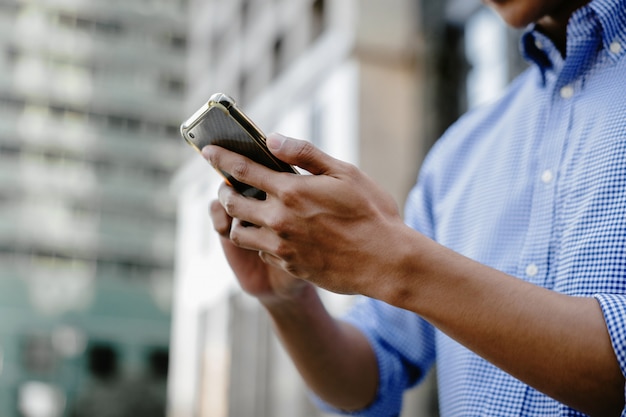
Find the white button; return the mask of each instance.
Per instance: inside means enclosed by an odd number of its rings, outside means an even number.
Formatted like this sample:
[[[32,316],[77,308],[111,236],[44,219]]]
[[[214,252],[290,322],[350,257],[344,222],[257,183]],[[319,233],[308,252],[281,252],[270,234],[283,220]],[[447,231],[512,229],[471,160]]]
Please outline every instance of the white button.
[[[532,277],[536,276],[538,273],[539,272],[538,269],[537,265],[533,264],[529,264],[526,268],[526,272],[527,276]]]
[[[574,89],[572,86],[568,85],[561,88],[560,93],[561,97],[564,99],[568,99],[574,96]]]
[[[541,180],[546,184],[549,184],[554,179],[554,175],[552,171],[548,169],[543,172],[541,176]]]
[[[622,50],[622,45],[618,42],[617,41],[610,44],[610,51],[615,54],[619,54]]]
[[[536,40],[535,38],[535,43],[534,41],[536,47],[541,50],[544,46],[542,41],[541,40],[537,38]]]

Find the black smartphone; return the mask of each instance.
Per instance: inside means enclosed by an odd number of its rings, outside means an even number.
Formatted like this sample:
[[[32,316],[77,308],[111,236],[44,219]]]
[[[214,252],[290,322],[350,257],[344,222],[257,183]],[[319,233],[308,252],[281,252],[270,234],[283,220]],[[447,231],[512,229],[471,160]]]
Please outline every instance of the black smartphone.
[[[276,171],[298,173],[294,167],[274,157],[267,147],[265,134],[244,114],[233,99],[224,93],[216,93],[211,96],[208,102],[197,111],[186,121],[180,127],[182,137],[195,149],[199,152],[207,145],[217,145],[245,156]],[[235,190],[246,196],[263,200],[267,197],[265,192],[256,188],[238,181],[229,174],[220,170],[220,173]]]

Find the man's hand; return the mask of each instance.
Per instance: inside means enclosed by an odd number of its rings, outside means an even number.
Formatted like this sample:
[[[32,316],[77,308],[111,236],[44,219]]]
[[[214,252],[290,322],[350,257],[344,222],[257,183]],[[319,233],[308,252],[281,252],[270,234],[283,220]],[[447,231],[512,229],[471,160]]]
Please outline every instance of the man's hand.
[[[243,290],[265,303],[287,299],[297,298],[308,284],[291,276],[284,271],[268,264],[262,260],[258,251],[245,249],[235,246],[230,238],[231,230],[234,225],[240,224],[240,220],[231,218],[217,200],[211,203],[210,212],[214,227],[220,236],[220,240],[226,257]]]
[[[219,233],[225,254],[243,290],[258,298],[267,309],[272,319],[277,333],[309,387],[321,398],[339,408],[347,410],[356,410],[364,407],[374,399],[378,384],[377,362],[374,353],[365,336],[352,326],[333,319],[325,308],[313,286],[287,272],[311,271],[310,265],[318,266],[315,262],[307,262],[307,269],[302,269],[294,262],[302,259],[308,261],[307,251],[314,247],[316,259],[323,259],[323,247],[316,247],[315,242],[307,242],[300,233],[295,233],[296,243],[304,241],[303,249],[296,244],[292,250],[305,255],[290,258],[290,263],[279,256],[292,244],[290,237],[284,230],[290,219],[282,219],[283,227],[271,228],[266,225],[272,221],[278,222],[280,213],[291,214],[298,223],[304,221],[292,212],[298,207],[286,208],[275,194],[269,194],[266,202],[244,197],[223,183],[219,193],[221,202],[216,201],[211,204],[211,215],[215,229]],[[310,182],[308,178],[291,174],[281,174],[271,171],[244,158],[217,147],[206,152],[214,164],[252,185],[258,182],[240,173],[247,172],[253,177],[262,175],[267,176],[267,182],[276,181],[276,189],[280,189],[280,181],[289,180]],[[302,231],[310,233],[311,224]],[[277,250],[270,242],[278,242]],[[269,187],[261,186],[263,190],[270,191]],[[270,221],[262,220],[266,216]]]
[[[220,188],[219,199],[224,212],[214,207],[214,220],[230,240],[225,247],[231,259],[234,248],[251,250],[246,257],[256,256],[257,251],[265,263],[282,269],[294,277],[310,281],[321,287],[340,293],[370,293],[369,289],[379,286],[389,272],[400,264],[395,256],[398,237],[408,229],[404,224],[393,199],[361,171],[351,165],[328,156],[309,143],[271,134],[267,144],[276,157],[309,172],[314,175],[299,175],[275,172],[242,156],[218,147],[206,147],[203,153],[213,166],[228,173],[240,181],[263,190],[267,193],[267,199],[262,201],[242,196],[226,184]],[[245,263],[247,270],[257,275],[262,266],[249,260]]]

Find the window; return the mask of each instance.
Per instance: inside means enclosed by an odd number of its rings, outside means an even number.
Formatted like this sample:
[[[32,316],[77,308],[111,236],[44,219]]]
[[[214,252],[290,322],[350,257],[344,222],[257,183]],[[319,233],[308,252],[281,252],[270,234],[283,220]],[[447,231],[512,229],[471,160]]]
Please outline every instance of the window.
[[[77,29],[82,31],[91,32],[107,36],[116,36],[124,32],[124,28],[121,22],[113,19],[102,19],[102,20],[65,13],[58,13],[57,20],[58,24],[69,29]]]
[[[117,376],[119,369],[119,355],[117,351],[112,345],[105,343],[94,343],[89,347],[87,355],[88,357],[88,365],[89,373],[94,377],[101,380],[108,380]]]
[[[113,20],[107,21],[95,21],[95,29],[96,31],[105,35],[120,35],[123,31],[123,27],[121,23]]]
[[[56,364],[57,358],[54,351],[51,336],[44,334],[31,334],[23,337],[22,344],[22,359],[24,368],[30,372],[40,374],[44,374],[53,371]]]
[[[172,50],[181,51],[185,50],[187,46],[187,39],[185,35],[172,33],[168,33],[163,36],[163,44]]]
[[[162,77],[161,82],[161,87],[165,92],[169,94],[182,95],[185,93],[186,85],[185,80],[179,77],[166,75]]]

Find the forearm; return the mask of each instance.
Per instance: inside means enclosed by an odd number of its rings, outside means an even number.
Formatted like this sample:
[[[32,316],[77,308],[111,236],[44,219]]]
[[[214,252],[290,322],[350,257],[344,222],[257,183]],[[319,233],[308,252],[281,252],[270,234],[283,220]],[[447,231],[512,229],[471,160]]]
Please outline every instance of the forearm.
[[[321,399],[337,408],[345,410],[356,410],[364,408],[374,400],[378,384],[378,372],[375,354],[363,334],[355,328],[348,324],[331,317],[323,305],[313,286],[309,286],[304,290],[299,299],[292,302],[263,302],[273,321],[276,332],[309,388]]]
[[[392,304],[418,313],[448,335],[512,375],[561,402],[592,415],[619,415],[624,402],[624,380],[614,354],[601,310],[595,299],[566,296],[528,283],[472,261],[418,235],[409,233],[407,241],[400,244],[410,245],[409,240],[420,239],[405,258],[396,291],[384,287],[380,298]]]

